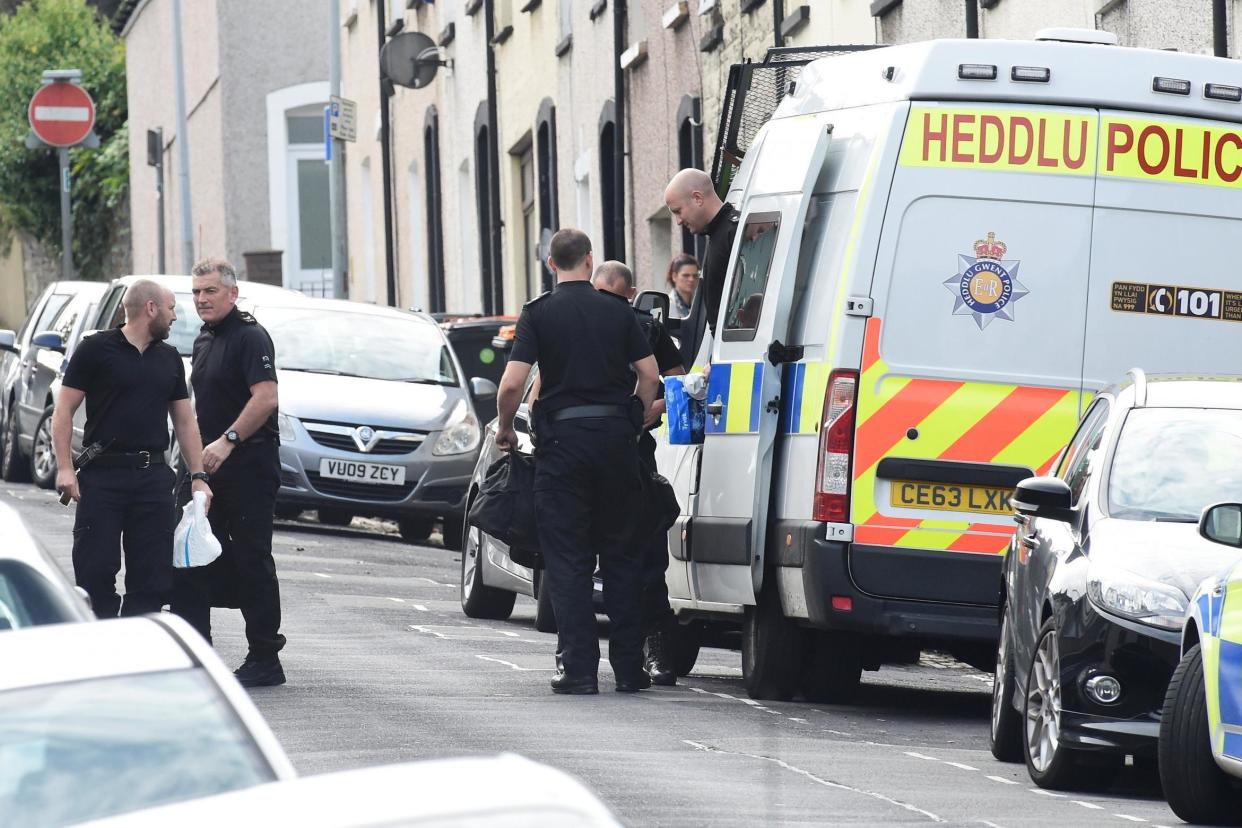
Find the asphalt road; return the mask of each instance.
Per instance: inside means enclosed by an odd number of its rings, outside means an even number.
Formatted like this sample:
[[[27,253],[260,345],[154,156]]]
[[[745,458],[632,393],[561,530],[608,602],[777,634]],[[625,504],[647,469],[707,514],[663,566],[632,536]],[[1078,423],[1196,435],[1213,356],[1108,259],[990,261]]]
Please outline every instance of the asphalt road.
[[[991,826],[1177,824],[1150,770],[1130,768],[1106,794],[1057,794],[1034,788],[1023,766],[995,762],[986,748],[991,678],[944,657],[926,656],[920,664],[865,674],[859,702],[851,706],[751,702],[745,695],[737,652],[705,648],[693,674],[674,688],[655,688],[632,696],[613,693],[606,658],[601,665],[601,695],[593,697],[554,697],[546,684],[553,674],[554,637],[533,630],[534,603],[522,597],[508,622],[477,622],[463,616],[458,602],[459,556],[436,545],[412,546],[395,537],[395,526],[375,523],[333,530],[308,521],[279,524],[274,541],[283,594],[287,686],[256,690],[252,695],[302,774],[403,761],[510,750],[579,776],[627,825],[728,825],[943,824]],[[24,485],[0,484],[0,498],[16,506],[68,573],[73,510],[60,507],[52,494]],[[237,611],[217,610],[214,622],[217,650],[232,667],[246,654],[241,619]]]

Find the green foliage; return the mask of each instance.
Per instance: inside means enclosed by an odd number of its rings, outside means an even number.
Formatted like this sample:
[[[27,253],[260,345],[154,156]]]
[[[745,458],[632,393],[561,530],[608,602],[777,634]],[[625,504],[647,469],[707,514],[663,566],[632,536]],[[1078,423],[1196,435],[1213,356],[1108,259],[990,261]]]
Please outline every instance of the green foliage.
[[[101,273],[114,228],[113,211],[123,202],[128,185],[128,140],[124,46],[84,0],[28,0],[10,17],[0,19],[0,209],[8,226],[24,231],[60,252],[60,228],[57,153],[52,149],[28,150],[24,143],[29,130],[26,108],[46,69],[76,68],[82,71],[81,85],[90,93],[96,105],[96,131],[102,143],[100,149],[73,148],[71,152],[75,264],[83,278],[101,278],[113,275]]]

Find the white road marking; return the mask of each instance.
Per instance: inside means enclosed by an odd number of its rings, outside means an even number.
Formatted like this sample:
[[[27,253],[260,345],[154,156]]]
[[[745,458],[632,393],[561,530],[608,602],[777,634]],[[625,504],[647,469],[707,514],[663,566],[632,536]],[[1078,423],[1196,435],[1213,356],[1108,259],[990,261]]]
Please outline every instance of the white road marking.
[[[796,722],[802,724],[809,724],[809,721],[807,719],[794,717],[790,717],[790,721]]]
[[[979,820],[980,823],[987,826],[990,826],[990,828],[1002,828],[995,823],[985,820]]]
[[[941,761],[935,757],[930,756],[919,753],[908,751],[904,754],[915,758],[932,761]]]
[[[1115,813],[1111,815],[1120,819],[1138,823],[1145,823],[1149,821],[1146,819],[1123,814]]]
[[[836,735],[847,737],[852,737],[853,734],[837,730],[830,729],[826,729],[826,732]]]
[[[961,763],[949,761],[945,760],[944,763],[951,766],[964,770],[971,771],[978,771],[978,768],[977,768]]]
[[[423,581],[431,585],[435,586],[455,588],[457,587],[457,585],[447,584],[438,582],[432,579],[420,576],[415,576],[410,580],[416,580]]]
[[[311,573],[318,577],[326,579],[331,579],[332,576],[327,574],[316,572]]]
[[[507,666],[516,671],[529,672],[543,672],[554,671],[555,668],[526,668],[502,659],[476,654],[476,658],[483,660],[500,664]]]
[[[425,612],[429,611],[427,607],[423,605],[419,604],[412,604],[411,606],[418,611]]]
[[[1030,791],[1037,794],[1050,797],[1059,798],[1065,798],[1064,794],[1057,793],[1039,788],[1031,788]]]
[[[386,599],[397,603],[404,603],[404,599],[396,597],[389,597]]]
[[[1018,785],[1019,783],[1013,780],[993,775],[987,775],[986,778],[993,781],[1004,784],[1013,785]]]
[[[689,740],[681,740],[686,744],[698,751],[743,757],[761,761],[769,762],[825,787],[852,792],[886,802],[911,812],[919,814],[937,823],[942,823],[946,821],[931,812],[876,792],[854,787],[822,778],[806,770],[797,767],[783,760],[758,754],[724,750]]]
[[[1088,809],[1097,810],[1103,810],[1102,806],[1089,802],[1078,800],[1071,800],[1072,803]]]

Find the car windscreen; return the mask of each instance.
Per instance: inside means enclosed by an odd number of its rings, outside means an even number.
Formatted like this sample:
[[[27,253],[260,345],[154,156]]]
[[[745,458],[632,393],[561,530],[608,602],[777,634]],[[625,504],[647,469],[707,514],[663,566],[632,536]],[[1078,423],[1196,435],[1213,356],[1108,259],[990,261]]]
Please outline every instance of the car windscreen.
[[[1121,432],[1109,475],[1108,490],[1110,515],[1121,519],[1197,522],[1203,509],[1208,505],[1227,500],[1236,500],[1242,488],[1242,411],[1222,409],[1193,409],[1151,408],[1132,411],[1128,416]]]
[[[284,370],[440,385],[459,385],[449,349],[439,327],[413,316],[405,317],[310,307],[259,307],[254,313],[271,335],[275,346],[278,367]]]
[[[73,609],[69,597],[60,594],[57,586],[27,564],[13,560],[0,560],[0,631],[41,625],[83,620],[80,614]]]
[[[0,692],[0,825],[62,826],[248,787],[276,780],[273,770],[204,670],[198,668],[81,681]]]

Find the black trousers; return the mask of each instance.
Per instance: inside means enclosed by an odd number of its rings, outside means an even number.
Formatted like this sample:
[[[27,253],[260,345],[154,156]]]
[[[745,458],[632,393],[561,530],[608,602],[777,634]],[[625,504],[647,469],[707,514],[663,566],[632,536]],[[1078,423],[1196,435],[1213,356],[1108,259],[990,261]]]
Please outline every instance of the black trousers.
[[[159,611],[168,600],[172,581],[173,517],[173,472],[163,464],[141,469],[108,468],[89,466],[79,474],[81,498],[77,508],[73,533],[72,559],[76,584],[88,592],[95,614],[101,618],[137,615]],[[121,566],[122,546],[126,570],[124,599],[117,595],[116,581]]]
[[[264,659],[275,655],[285,645],[285,637],[280,634],[281,614],[279,587],[272,551],[274,508],[279,482],[278,443],[266,442],[238,446],[210,480],[213,498],[208,517],[214,534],[222,546],[221,556],[208,566],[175,570],[171,609],[191,624],[206,640],[211,641],[211,610],[212,606],[239,607],[244,618],[250,659]]]
[[[573,676],[596,675],[600,654],[593,604],[593,579],[597,556],[603,581],[605,608],[610,619],[609,658],[616,676],[635,677],[642,669],[642,638],[641,616],[642,554],[631,544],[633,517],[639,494],[638,455],[633,424],[621,417],[539,422],[535,488],[535,504],[540,546],[545,566],[545,577],[558,627],[558,650],[564,670]]]
[[[675,617],[669,603],[666,576],[669,560],[667,534],[640,523],[635,528],[632,542],[640,550],[642,563],[642,625],[644,637],[662,629]],[[638,444],[640,469],[645,477],[657,468],[655,457],[656,441],[649,432],[643,432]]]

